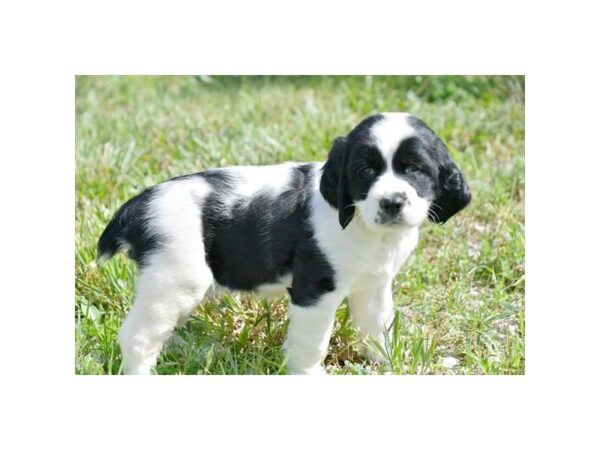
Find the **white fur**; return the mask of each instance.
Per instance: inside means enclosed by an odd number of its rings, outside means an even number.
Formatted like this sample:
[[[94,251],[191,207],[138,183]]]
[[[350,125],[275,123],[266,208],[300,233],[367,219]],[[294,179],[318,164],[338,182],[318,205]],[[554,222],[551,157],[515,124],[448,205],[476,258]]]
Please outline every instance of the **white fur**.
[[[283,347],[288,355],[287,366],[290,374],[325,374],[321,364],[327,352],[330,337],[333,327],[336,309],[344,298],[342,289],[337,289],[336,291],[323,295],[315,305],[309,307],[290,304],[288,313],[289,317],[288,333]]]
[[[228,168],[228,173],[236,177],[238,181],[235,192],[236,196],[249,197],[256,195],[259,192],[265,190],[274,196],[279,194],[289,187],[289,183],[291,178],[291,169],[299,164],[295,163],[283,163],[283,164],[259,166],[238,166]]]
[[[407,201],[401,212],[401,217],[404,222],[411,227],[419,225],[426,219],[430,205],[429,201],[419,196],[414,188],[407,182],[394,174],[393,170],[390,168],[380,177],[376,181],[371,188],[365,200],[355,202],[355,206],[358,208],[366,225],[372,228],[377,228],[379,224],[380,199],[395,193],[402,193],[406,195]]]
[[[392,282],[400,267],[417,245],[419,224],[426,218],[428,205],[409,184],[395,176],[390,169],[373,186],[365,201],[357,203],[356,216],[344,231],[339,225],[337,210],[328,204],[319,192],[322,164],[315,164],[309,217],[319,249],[325,254],[335,273],[335,290],[324,295],[311,306],[297,306],[290,303],[289,315],[290,322],[284,348],[288,355],[288,366],[291,373],[323,373],[322,362],[326,354],[337,307],[347,297],[361,337],[383,343],[392,315]],[[169,243],[151,255],[149,261],[140,271],[134,304],[118,334],[124,360],[123,371],[128,374],[146,374],[151,372],[161,348],[175,326],[182,324],[213,285],[214,277],[206,261],[202,233],[202,221],[197,208],[211,191],[211,186],[200,178],[191,178],[164,183],[153,200],[147,220]],[[230,168],[228,173],[236,178],[235,191],[227,200],[250,198],[264,191],[274,196],[290,186],[292,163],[272,166]],[[373,127],[373,135],[390,168],[393,151],[412,131],[403,114],[386,114],[385,118]],[[384,194],[404,191],[408,200],[403,225],[390,227],[377,226],[375,207]],[[291,275],[286,275],[277,283],[259,286],[256,291],[272,296],[283,294],[293,281]]]
[[[385,331],[392,317],[392,303],[391,284],[400,267],[417,245],[418,237],[418,226],[373,229],[360,219],[351,221],[346,229],[342,230],[338,222],[338,211],[327,204],[318,191],[321,176],[317,176],[313,187],[311,223],[315,230],[315,237],[320,247],[328,257],[336,273],[336,290],[321,298],[314,307],[302,307],[290,306],[290,324],[285,346],[289,358],[288,365],[293,373],[320,373],[319,364],[325,356],[335,317],[335,310],[344,298],[348,297],[354,320],[359,327],[360,336],[365,340],[374,339],[383,344]]]
[[[291,274],[287,274],[282,277],[275,283],[269,284],[263,284],[256,287],[255,291],[261,294],[270,299],[272,299],[287,293],[287,288],[291,288],[293,279]]]
[[[380,152],[381,152],[390,168],[392,159],[396,150],[402,141],[415,134],[414,128],[409,124],[407,120],[412,115],[405,113],[392,112],[382,113],[383,118],[374,124],[370,131]]]
[[[384,113],[383,118],[374,125],[370,131],[375,142],[386,162],[386,172],[379,177],[370,189],[368,195],[364,200],[355,202],[355,205],[358,209],[366,225],[375,229],[379,227],[379,221],[378,214],[380,210],[380,199],[395,193],[402,193],[406,195],[407,201],[402,211],[401,219],[410,227],[418,226],[426,219],[430,206],[430,201],[420,197],[412,186],[394,173],[392,163],[395,151],[403,140],[413,135],[415,131],[406,120],[411,116],[405,113]]]
[[[201,301],[213,282],[213,276],[205,260],[200,218],[197,212],[196,202],[202,200],[209,192],[209,186],[202,180],[179,180],[162,184],[150,208],[149,223],[170,241],[162,251],[151,254],[147,265],[139,270],[136,295],[133,305],[119,333],[119,339],[123,356],[123,372],[127,374],[146,374],[150,372],[164,343],[168,338],[174,327],[185,322],[197,304]]]
[[[232,176],[236,179],[235,195],[224,198],[226,204],[230,206],[238,199],[250,199],[254,196],[262,192],[267,192],[274,197],[280,194],[288,187],[291,177],[291,169],[298,164],[294,163],[283,163],[285,164],[258,166],[237,166],[227,168],[228,174]]]

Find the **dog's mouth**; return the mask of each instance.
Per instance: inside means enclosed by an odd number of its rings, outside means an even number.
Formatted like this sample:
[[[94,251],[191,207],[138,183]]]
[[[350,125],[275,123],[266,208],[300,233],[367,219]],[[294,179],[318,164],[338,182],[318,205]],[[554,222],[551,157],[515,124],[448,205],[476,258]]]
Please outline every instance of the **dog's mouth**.
[[[385,228],[390,228],[410,225],[405,219],[401,217],[389,218],[385,218],[377,217],[374,222],[377,226]]]
[[[375,223],[378,225],[387,226],[402,225],[406,225],[407,222],[402,213],[394,215],[390,215],[382,213],[379,213],[375,219]]]

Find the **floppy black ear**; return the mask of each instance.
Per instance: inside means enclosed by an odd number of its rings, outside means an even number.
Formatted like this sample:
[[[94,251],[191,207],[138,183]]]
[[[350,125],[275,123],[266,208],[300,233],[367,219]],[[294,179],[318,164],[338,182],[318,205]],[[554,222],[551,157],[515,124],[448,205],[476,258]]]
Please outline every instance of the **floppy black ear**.
[[[345,137],[339,137],[334,140],[332,147],[329,153],[328,159],[324,166],[320,186],[321,193],[327,202],[332,206],[338,209],[339,223],[344,230],[352,219],[355,212],[355,208],[352,201],[347,192],[346,171],[347,147]]]
[[[438,185],[438,189],[436,197],[429,211],[429,219],[435,223],[444,223],[454,215],[468,205],[471,199],[471,193],[467,183],[461,171],[451,159],[446,148],[442,142],[438,140],[436,143],[436,153],[439,163],[438,167],[439,171]]]

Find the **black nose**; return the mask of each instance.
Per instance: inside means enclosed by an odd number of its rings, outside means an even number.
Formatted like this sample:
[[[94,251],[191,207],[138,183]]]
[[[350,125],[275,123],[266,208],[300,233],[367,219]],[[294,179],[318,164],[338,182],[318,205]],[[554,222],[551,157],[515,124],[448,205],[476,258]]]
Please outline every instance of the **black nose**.
[[[382,198],[379,203],[381,208],[383,212],[389,215],[397,215],[404,205],[407,199],[405,193],[396,193]]]

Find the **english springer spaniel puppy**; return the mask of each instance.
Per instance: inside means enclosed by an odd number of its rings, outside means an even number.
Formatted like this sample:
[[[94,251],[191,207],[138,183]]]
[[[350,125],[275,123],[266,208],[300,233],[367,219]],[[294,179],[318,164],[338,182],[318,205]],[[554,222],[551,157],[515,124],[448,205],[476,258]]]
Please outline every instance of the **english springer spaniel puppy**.
[[[360,337],[383,343],[393,315],[392,283],[402,264],[417,245],[419,227],[427,218],[434,223],[444,223],[469,203],[471,195],[462,173],[451,159],[444,144],[422,120],[405,113],[385,113],[368,116],[346,136],[336,138],[325,163],[286,163],[277,165],[226,167],[178,177],[148,188],[124,204],[108,224],[98,242],[98,253],[103,261],[124,249],[139,267],[136,297],[119,333],[124,374],[150,374],[161,349],[175,327],[183,324],[213,286],[274,296],[290,293],[289,326],[284,346],[289,374],[324,373],[322,362],[326,354],[337,307],[347,297]]]

